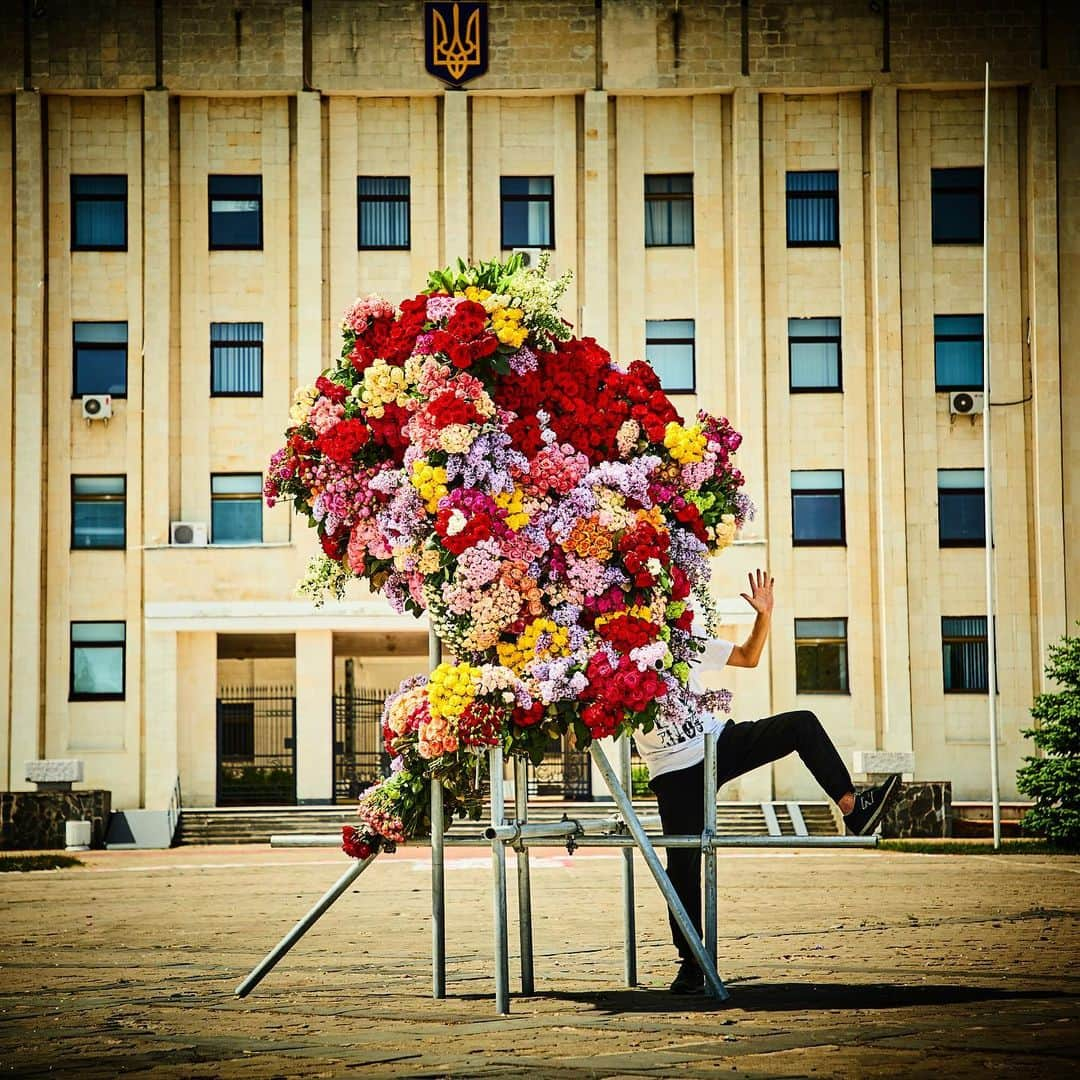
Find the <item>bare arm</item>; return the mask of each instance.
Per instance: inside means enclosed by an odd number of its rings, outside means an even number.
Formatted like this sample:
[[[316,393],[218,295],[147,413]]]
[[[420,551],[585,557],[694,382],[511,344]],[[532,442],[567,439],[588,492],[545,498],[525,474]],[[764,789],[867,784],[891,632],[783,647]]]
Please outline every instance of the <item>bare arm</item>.
[[[756,610],[755,622],[750,634],[743,644],[735,646],[728,661],[730,666],[751,668],[757,666],[770,629],[773,606],[773,580],[764,570],[759,569],[749,576],[750,593],[739,594]]]

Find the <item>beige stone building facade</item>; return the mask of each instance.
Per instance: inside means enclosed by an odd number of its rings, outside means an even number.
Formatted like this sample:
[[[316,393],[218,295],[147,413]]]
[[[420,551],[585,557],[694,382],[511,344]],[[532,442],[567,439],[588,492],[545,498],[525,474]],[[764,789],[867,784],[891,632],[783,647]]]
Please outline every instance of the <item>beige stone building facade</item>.
[[[331,801],[342,743],[333,718],[349,685],[374,691],[426,666],[426,628],[361,591],[317,610],[293,591],[317,545],[287,505],[257,510],[249,486],[280,442],[294,386],[311,380],[337,354],[339,314],[356,294],[412,295],[432,268],[456,257],[490,258],[516,245],[500,230],[503,176],[550,180],[553,268],[575,271],[564,314],[624,360],[651,354],[657,336],[688,323],[690,380],[673,398],[686,416],[700,406],[728,415],[746,437],[739,457],[759,514],[717,566],[715,592],[736,636],[750,621],[738,593],[750,567],[769,565],[779,589],[773,635],[762,668],[728,678],[741,719],[798,707],[816,711],[842,750],[913,750],[916,778],[952,780],[954,799],[989,798],[982,545],[975,540],[984,417],[949,411],[984,340],[991,344],[999,743],[1003,797],[1013,797],[1031,696],[1043,688],[1046,648],[1080,617],[1080,24],[1072,3],[899,0],[766,3],[761,0],[491,0],[489,72],[457,91],[424,71],[423,3],[331,0],[49,0],[0,14],[0,297],[4,422],[0,546],[0,786],[24,787],[24,761],[42,757],[84,758],[88,784],[112,789],[115,807],[165,807],[179,778],[187,806],[222,802],[220,763],[261,754],[251,717],[261,694],[291,727],[265,755],[292,776],[285,800]],[[408,242],[391,251],[360,248],[360,177],[407,179]],[[820,797],[798,761],[785,761],[728,787],[729,798]],[[992,62],[988,235],[970,236],[973,169],[981,186],[984,60]],[[690,177],[688,199],[657,198],[674,215],[647,240],[646,178]],[[255,213],[262,227],[259,247],[211,243],[223,212]],[[238,334],[260,370],[234,394],[222,372],[239,357]],[[110,420],[84,419],[83,394],[113,387]],[[983,243],[989,255],[990,315],[972,332],[982,306]],[[259,178],[259,190],[232,191],[219,177]]]

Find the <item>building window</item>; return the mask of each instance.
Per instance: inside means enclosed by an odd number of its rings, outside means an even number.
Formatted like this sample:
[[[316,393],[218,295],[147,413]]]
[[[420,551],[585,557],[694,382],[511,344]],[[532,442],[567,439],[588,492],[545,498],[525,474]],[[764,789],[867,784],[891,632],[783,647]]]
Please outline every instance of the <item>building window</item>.
[[[988,686],[988,663],[987,620],[985,616],[942,617],[942,653],[944,692],[949,693],[986,693]]]
[[[934,315],[935,382],[937,391],[972,390],[981,390],[983,385],[983,315]]]
[[[838,172],[834,171],[788,172],[786,182],[787,246],[839,246],[838,195]]]
[[[362,176],[357,178],[358,218],[358,250],[404,250],[410,248],[410,177],[378,177]]]
[[[123,621],[111,622],[75,621],[70,624],[70,671],[69,700],[119,700],[125,697],[125,681],[126,625]]]
[[[208,179],[209,217],[209,245],[212,250],[233,249],[262,249],[262,177],[258,175],[211,175]]]
[[[73,382],[73,397],[80,397],[86,394],[108,394],[114,397],[126,397],[128,326],[127,322],[74,322],[73,328],[74,375]]]
[[[790,388],[791,392],[824,391],[842,391],[840,318],[789,318],[788,323]]]
[[[645,220],[645,243],[646,247],[659,246],[692,246],[694,242],[693,217],[693,174],[661,174],[644,176]]]
[[[502,176],[501,181],[501,248],[528,247],[554,248],[553,177]]]
[[[791,472],[791,490],[794,545],[846,545],[843,470],[799,470]]]
[[[646,359],[658,374],[663,389],[672,392],[693,392],[695,388],[695,321],[691,319],[676,320],[646,320]]]
[[[127,177],[123,175],[72,175],[70,180],[72,213],[71,250],[127,250]]]
[[[249,474],[214,474],[211,478],[211,542],[215,544],[254,544],[262,542],[262,478],[259,473]]]
[[[932,244],[983,244],[983,171],[981,167],[931,169]]]
[[[796,693],[849,693],[848,676],[846,618],[830,619],[807,619],[795,618]]]
[[[126,477],[122,475],[107,476],[73,476],[71,492],[72,504],[71,549],[124,549],[126,545]]]
[[[939,469],[938,474],[938,497],[939,541],[940,547],[985,547],[984,473],[982,469]]]
[[[263,323],[211,323],[210,343],[211,363],[211,394],[215,396],[261,396],[263,388]]]

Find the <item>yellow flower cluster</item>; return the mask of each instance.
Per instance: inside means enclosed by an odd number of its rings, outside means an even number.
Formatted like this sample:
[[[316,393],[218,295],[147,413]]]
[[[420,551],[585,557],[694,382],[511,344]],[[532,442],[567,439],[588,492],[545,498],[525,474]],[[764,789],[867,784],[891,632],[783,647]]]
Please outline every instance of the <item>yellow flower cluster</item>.
[[[425,507],[429,513],[437,513],[439,500],[447,494],[446,480],[447,476],[445,468],[438,466],[434,467],[421,459],[413,462],[410,480],[425,503]]]
[[[714,526],[716,551],[722,550],[731,544],[734,540],[736,532],[735,518],[733,514],[722,514],[721,521]]]
[[[703,460],[707,442],[705,435],[698,426],[686,428],[674,421],[666,425],[664,443],[672,458],[681,465],[696,463]]]
[[[290,408],[290,417],[295,425],[303,424],[306,420],[311,409],[318,395],[318,391],[314,385],[310,385],[297,388],[294,398],[294,403]]]
[[[510,529],[517,532],[530,522],[530,517],[524,509],[524,494],[521,487],[516,485],[512,492],[500,492],[494,498],[496,505],[506,512],[506,523]]]
[[[515,643],[499,642],[496,647],[501,664],[518,674],[522,673],[526,665],[534,659],[566,655],[568,651],[568,630],[549,619],[539,617],[527,626]],[[537,639],[544,633],[550,635],[550,641],[545,649],[537,650]]]
[[[509,345],[515,348],[520,348],[524,343],[527,337],[528,331],[521,323],[525,312],[519,307],[500,307],[495,309],[491,316],[492,328],[501,343]]]
[[[631,616],[652,622],[652,616],[651,607],[638,605],[634,605],[629,608],[622,611],[619,611],[603,614],[596,617],[594,626],[598,628],[615,619],[625,616]]]
[[[474,302],[483,304],[483,302],[492,296],[492,291],[475,286],[468,286],[463,293],[455,294],[464,297],[464,299]]]
[[[443,662],[432,673],[427,687],[429,708],[433,718],[441,717],[451,720],[458,718],[473,700],[481,675],[480,669],[463,662],[455,664]]]
[[[478,435],[478,430],[473,425],[459,424],[450,424],[438,433],[438,447],[449,454],[463,454],[467,452]]]
[[[390,365],[380,358],[364,371],[362,387],[357,394],[371,417],[382,418],[385,404],[392,402],[403,407],[408,403],[406,372],[400,367]]]

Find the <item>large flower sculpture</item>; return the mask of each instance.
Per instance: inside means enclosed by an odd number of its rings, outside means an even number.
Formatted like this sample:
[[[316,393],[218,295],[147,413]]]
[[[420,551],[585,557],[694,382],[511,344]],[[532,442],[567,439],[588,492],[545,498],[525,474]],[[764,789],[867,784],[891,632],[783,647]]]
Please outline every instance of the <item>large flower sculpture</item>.
[[[393,772],[360,799],[360,828],[346,827],[345,850],[358,858],[428,830],[431,778],[442,781],[448,814],[478,814],[481,766],[491,745],[538,760],[569,729],[581,748],[596,738],[685,722],[695,711],[720,704],[690,690],[688,673],[702,642],[691,634],[691,593],[708,614],[709,555],[726,547],[752,510],[731,457],[742,439],[725,420],[702,413],[685,425],[645,362],[620,368],[593,338],[575,339],[556,308],[570,277],[548,279],[545,264],[527,270],[516,255],[509,260],[447,269],[430,275],[427,291],[395,306],[376,295],[356,301],[344,315],[342,360],[296,394],[286,445],[271,458],[264,494],[270,504],[287,497],[318,531],[323,552],[300,587],[318,601],[328,590],[341,597],[348,578],[363,578],[399,611],[424,612],[452,657],[427,676],[408,679],[387,699],[381,725]]]

